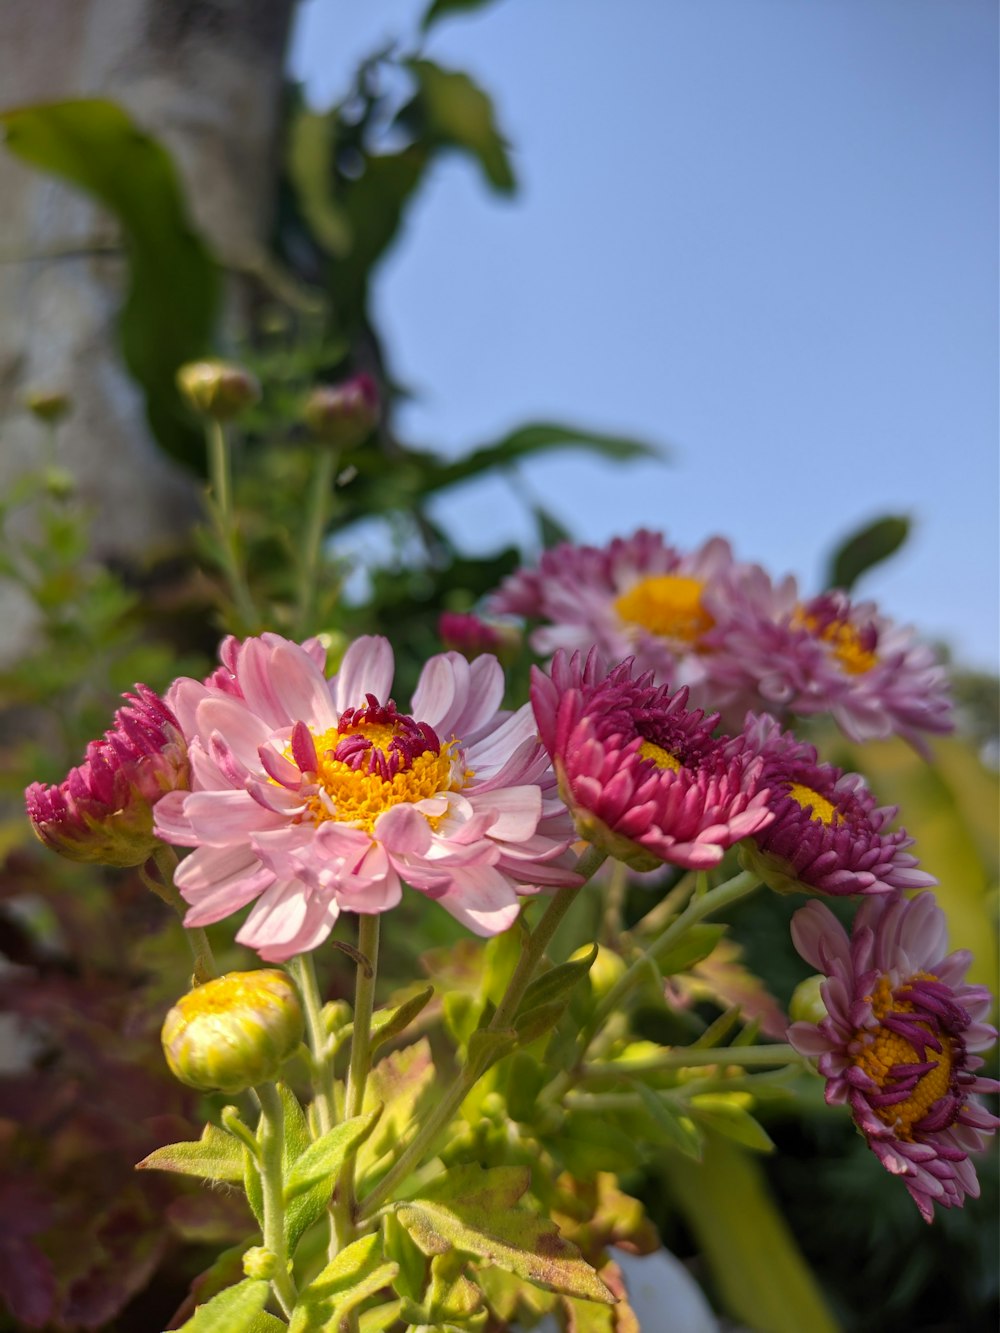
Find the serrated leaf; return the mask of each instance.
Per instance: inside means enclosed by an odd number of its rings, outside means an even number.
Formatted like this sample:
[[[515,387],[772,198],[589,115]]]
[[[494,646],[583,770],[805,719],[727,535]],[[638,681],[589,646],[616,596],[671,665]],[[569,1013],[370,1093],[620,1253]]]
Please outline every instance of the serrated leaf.
[[[437,1187],[437,1197],[421,1197],[397,1206],[397,1218],[427,1255],[445,1254],[453,1247],[536,1283],[568,1294],[610,1303],[615,1299],[582,1257],[577,1247],[563,1237],[554,1222],[510,1205],[526,1188],[526,1173],[516,1168],[483,1168],[473,1165],[460,1167],[463,1198],[453,1197],[459,1185],[447,1178]]]
[[[336,1178],[348,1154],[369,1136],[377,1121],[381,1107],[369,1113],[341,1123],[308,1146],[286,1173],[285,1191],[286,1211],[286,1230],[288,1249],[291,1254],[306,1230],[322,1217],[328,1206]]]
[[[402,1033],[427,1004],[434,994],[434,987],[430,986],[392,1008],[377,1010],[373,1013],[371,1023],[371,1047],[373,1051],[383,1044]]]
[[[68,100],[13,109],[0,113],[7,148],[23,160],[78,187],[109,209],[121,225],[128,253],[128,293],[119,316],[119,335],[126,364],[145,395],[147,416],[154,435],[165,450],[193,467],[203,468],[204,447],[201,433],[190,421],[174,379],[179,366],[208,352],[218,303],[219,275],[207,248],[191,225],[178,176],[168,152],[113,102],[96,98]]]
[[[690,970],[693,966],[709,956],[725,933],[727,928],[724,924],[697,924],[688,928],[679,941],[656,959],[661,972],[665,977]]]
[[[695,1121],[754,1151],[768,1153],[773,1152],[775,1146],[769,1135],[747,1109],[747,1103],[753,1102],[748,1094],[735,1092],[698,1094],[690,1098],[688,1103]]]
[[[136,1164],[136,1169],[158,1169],[193,1176],[212,1181],[243,1182],[243,1148],[235,1138],[209,1122],[205,1127],[200,1140],[175,1143],[158,1148]]]
[[[450,1167],[447,1172],[421,1191],[421,1198],[442,1203],[456,1202],[477,1210],[513,1209],[531,1186],[531,1170],[525,1166],[500,1166],[484,1168],[473,1162]]]
[[[569,961],[554,967],[534,979],[527,988],[518,1010],[519,1014],[533,1008],[567,996],[573,989],[589,972],[598,955],[598,945],[594,944],[590,953],[581,958]]]
[[[380,1235],[376,1233],[361,1238],[346,1247],[328,1264],[300,1295],[289,1325],[289,1333],[338,1333],[341,1319],[360,1304],[390,1284],[398,1272],[397,1264],[384,1260]]]
[[[890,557],[903,545],[909,534],[911,523],[907,516],[885,516],[867,525],[847,538],[833,554],[830,561],[827,586],[850,591],[861,576],[873,567]]]
[[[254,1319],[262,1312],[270,1293],[270,1284],[262,1280],[246,1279],[221,1292],[205,1304],[197,1308],[193,1317],[183,1324],[178,1333],[251,1333]]]
[[[701,1161],[703,1149],[703,1136],[690,1117],[683,1114],[656,1092],[640,1082],[636,1082],[634,1088],[661,1137],[661,1143],[675,1148],[683,1155],[695,1161]]]
[[[363,1184],[370,1184],[373,1174],[387,1155],[395,1152],[410,1130],[418,1104],[434,1085],[435,1071],[429,1043],[422,1037],[418,1042],[384,1056],[373,1068],[366,1084],[364,1108],[367,1114],[381,1104],[384,1108],[383,1113],[371,1135],[360,1146],[357,1156],[357,1169],[360,1189]]]
[[[496,124],[491,99],[465,72],[444,69],[430,60],[417,59],[406,62],[417,80],[417,95],[399,114],[400,123],[409,126],[424,142],[456,148],[472,155],[478,162],[488,183],[498,192],[511,193],[516,185],[505,141]]]

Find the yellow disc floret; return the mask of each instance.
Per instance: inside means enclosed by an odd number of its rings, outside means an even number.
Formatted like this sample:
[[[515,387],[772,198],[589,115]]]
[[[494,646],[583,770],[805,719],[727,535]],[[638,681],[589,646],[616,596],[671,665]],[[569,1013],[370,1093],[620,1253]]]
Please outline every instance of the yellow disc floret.
[[[651,761],[660,769],[667,769],[674,772],[679,772],[682,766],[680,761],[675,756],[665,749],[648,740],[643,740],[638,751],[640,757]]]
[[[844,620],[834,619],[825,622],[818,617],[805,611],[798,611],[793,622],[797,626],[807,628],[831,647],[835,659],[848,674],[859,675],[870,671],[878,662],[877,654],[865,645],[862,634],[855,626]]]
[[[694,645],[714,624],[714,619],[704,607],[702,599],[704,585],[701,580],[684,575],[663,574],[647,576],[616,599],[614,606],[619,617],[628,625],[639,627],[666,639]]]
[[[881,1023],[876,1030],[861,1029],[855,1036],[860,1048],[856,1064],[885,1091],[891,1091],[895,1081],[891,1071],[897,1066],[932,1063],[934,1067],[919,1077],[906,1100],[874,1109],[875,1114],[903,1140],[912,1140],[914,1126],[925,1118],[935,1104],[948,1093],[951,1084],[953,1056],[949,1038],[939,1031],[933,1033],[927,1024],[918,1024],[941,1042],[942,1050],[936,1051],[929,1045],[919,1051],[902,1035]],[[869,1000],[876,1018],[880,1020],[890,1013],[912,1013],[915,1006],[893,993],[889,979],[883,975]],[[920,979],[937,980],[928,974],[919,974]]]
[[[819,821],[828,826],[837,822],[839,815],[833,804],[813,789],[799,783],[789,783],[787,787],[787,794],[803,809],[811,806],[812,812],[810,819]]]

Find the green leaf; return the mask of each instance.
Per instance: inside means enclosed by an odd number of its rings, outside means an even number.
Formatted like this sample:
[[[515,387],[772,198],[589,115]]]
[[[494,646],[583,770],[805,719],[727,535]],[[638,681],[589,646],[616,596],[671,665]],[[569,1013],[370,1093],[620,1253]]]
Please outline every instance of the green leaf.
[[[477,160],[489,185],[500,193],[511,193],[516,185],[506,143],[496,124],[491,100],[465,72],[446,70],[432,61],[419,59],[406,62],[417,81],[417,95],[399,114],[398,120],[418,138],[435,146],[448,146],[467,152]]]
[[[574,1176],[585,1179],[600,1171],[608,1171],[618,1174],[638,1166],[641,1161],[641,1155],[634,1138],[606,1116],[574,1108],[566,1116],[556,1136],[548,1146]]]
[[[435,1329],[446,1327],[477,1330],[485,1324],[488,1315],[483,1306],[483,1292],[465,1276],[466,1258],[457,1251],[450,1249],[447,1253],[435,1255],[431,1262],[431,1278],[422,1302],[404,1301],[403,1315],[411,1325],[425,1325]]]
[[[665,977],[686,971],[710,955],[728,928],[722,924],[697,924],[688,928],[680,939],[667,952],[656,959],[660,971]]]
[[[305,1148],[294,1164],[286,1168],[285,1192],[287,1242],[290,1254],[306,1231],[323,1216],[329,1203],[336,1178],[348,1154],[369,1136],[380,1114],[378,1107],[369,1113],[341,1123]]]
[[[241,1182],[243,1178],[243,1149],[236,1139],[210,1122],[205,1126],[200,1140],[170,1144],[157,1149],[136,1164],[136,1169],[153,1169],[169,1171],[215,1181]]]
[[[425,31],[437,20],[454,14],[472,11],[492,2],[492,0],[434,0],[426,11],[421,21],[421,28]]]
[[[510,1060],[506,1091],[507,1111],[514,1121],[530,1123],[534,1120],[538,1095],[548,1080],[548,1073],[541,1064],[526,1052],[517,1051]]]
[[[422,1098],[429,1093],[434,1083],[435,1071],[429,1043],[424,1037],[412,1045],[386,1055],[374,1067],[366,1083],[364,1107],[366,1114],[381,1104],[385,1109],[372,1133],[360,1146],[357,1157],[359,1187],[370,1186],[385,1157],[395,1152],[410,1132],[416,1111]]]
[[[837,1327],[784,1219],[774,1203],[759,1164],[739,1147],[708,1131],[703,1162],[699,1165],[677,1154],[664,1154],[661,1165],[669,1189],[697,1240],[699,1250],[708,1262],[725,1311],[740,1324],[774,1333],[836,1333]]]
[[[736,1091],[729,1093],[712,1093],[698,1094],[690,1098],[688,1104],[695,1121],[738,1143],[755,1151],[767,1153],[773,1152],[775,1145],[765,1130],[749,1112],[748,1107],[752,1102],[750,1095]]]
[[[329,1263],[300,1295],[289,1326],[289,1333],[339,1333],[340,1321],[356,1307],[391,1283],[398,1272],[397,1264],[384,1260],[380,1235],[376,1233],[361,1238],[346,1247]]]
[[[612,1304],[614,1298],[591,1267],[581,1257],[578,1248],[561,1236],[554,1222],[513,1205],[526,1189],[530,1175],[522,1168],[484,1168],[471,1164],[453,1169],[424,1196],[396,1206],[397,1217],[426,1255],[446,1254],[452,1247],[509,1271],[526,1280],[565,1293]]]
[[[253,1317],[247,1328],[246,1333],[287,1333],[287,1325],[281,1320],[263,1310]]]
[[[672,1146],[685,1156],[695,1161],[701,1161],[703,1149],[703,1136],[690,1117],[681,1112],[661,1095],[637,1080],[634,1087],[658,1133],[659,1140],[662,1144]]]
[[[171,158],[161,144],[139,128],[117,104],[103,99],[80,99],[23,107],[0,113],[9,150],[28,163],[76,185],[109,209],[121,224],[129,262],[128,292],[118,322],[124,361],[144,392],[148,422],[159,444],[174,457],[202,469],[204,448],[201,432],[193,427],[174,381],[178,366],[209,352],[219,293],[218,273],[207,248],[190,223],[181,186]]]
[[[467,1067],[479,1077],[508,1054],[518,1042],[519,1035],[513,1027],[495,1030],[478,1029],[471,1034],[468,1045]]]
[[[359,1317],[359,1333],[382,1333],[396,1325],[400,1318],[403,1302],[397,1299],[371,1308],[362,1312]]]
[[[519,1012],[514,1021],[514,1026],[518,1042],[523,1045],[529,1044],[552,1030],[559,1022],[567,1010],[570,997],[565,997]]]
[[[907,516],[885,516],[864,527],[845,540],[831,557],[826,586],[850,591],[861,576],[871,568],[890,557],[903,545],[909,534],[911,523]]]
[[[254,1321],[261,1313],[269,1297],[270,1287],[268,1281],[247,1279],[223,1290],[205,1304],[198,1307],[191,1319],[183,1324],[178,1333],[250,1333],[254,1326]]]
[[[372,1015],[371,1026],[371,1047],[373,1051],[383,1044],[402,1033],[423,1009],[434,994],[434,987],[430,986],[409,998],[393,1008],[376,1010]]]
[[[353,239],[350,223],[333,190],[335,138],[335,119],[333,115],[313,112],[303,107],[294,114],[289,126],[287,172],[303,215],[315,239],[331,255],[342,257],[350,252]]]
[[[259,1225],[263,1230],[264,1220],[263,1194],[259,1172],[258,1163],[248,1147],[244,1146],[242,1150],[244,1159],[243,1184],[248,1202]]]
[[[598,955],[598,947],[596,942],[588,955],[553,967],[533,980],[527,988],[518,1010],[518,1015],[538,1006],[568,996],[573,989],[589,972]]]

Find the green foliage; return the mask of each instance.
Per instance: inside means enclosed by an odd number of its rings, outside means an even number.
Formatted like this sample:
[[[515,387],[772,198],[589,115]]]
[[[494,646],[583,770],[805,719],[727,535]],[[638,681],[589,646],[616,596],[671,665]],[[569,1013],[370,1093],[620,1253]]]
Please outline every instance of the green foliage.
[[[825,586],[850,591],[861,577],[871,568],[887,559],[899,550],[909,535],[911,523],[906,516],[885,516],[867,525],[844,540],[830,558]]]
[[[199,1140],[166,1145],[155,1150],[137,1164],[137,1169],[156,1169],[194,1176],[210,1181],[241,1182],[243,1178],[243,1149],[236,1139],[213,1124],[207,1123]]]
[[[420,59],[408,61],[408,67],[417,81],[417,94],[399,114],[397,121],[417,138],[435,147],[452,147],[469,153],[477,160],[488,184],[498,192],[508,194],[515,189],[515,180],[506,145],[495,124],[491,100],[465,73],[443,69],[432,61]]]
[[[307,1147],[294,1161],[285,1177],[286,1229],[289,1251],[293,1251],[305,1231],[323,1216],[328,1206],[335,1180],[347,1156],[369,1137],[381,1112],[376,1109],[369,1113],[340,1123]]]
[[[168,152],[130,119],[117,104],[101,99],[81,99],[15,109],[0,113],[8,148],[20,158],[81,188],[113,213],[122,228],[129,261],[129,290],[120,317],[120,336],[126,363],[145,393],[147,414],[154,435],[165,450],[192,466],[202,467],[201,433],[192,428],[173,378],[180,365],[209,351],[218,300],[218,276],[207,249],[190,224],[181,187]]]
[[[319,1274],[302,1293],[289,1326],[289,1333],[340,1333],[341,1319],[391,1283],[398,1271],[396,1264],[384,1258],[380,1235],[373,1234],[362,1238],[345,1247]]]
[[[242,1282],[227,1288],[198,1308],[194,1316],[182,1326],[180,1333],[255,1333],[268,1327],[259,1318],[269,1297],[270,1287],[266,1281],[246,1279]]]

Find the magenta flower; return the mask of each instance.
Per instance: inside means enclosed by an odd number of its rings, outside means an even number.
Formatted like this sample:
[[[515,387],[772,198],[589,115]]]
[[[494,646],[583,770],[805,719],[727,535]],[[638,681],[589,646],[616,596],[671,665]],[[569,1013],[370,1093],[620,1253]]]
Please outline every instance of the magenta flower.
[[[44,844],[72,860],[129,868],[144,863],[159,843],[153,832],[152,807],[169,791],[187,788],[189,775],[187,748],[176,717],[158,696],[145,685],[136,684],[134,694],[125,694],[126,704],[115,713],[114,724],[101,740],[88,743],[85,760],[56,787],[33,782],[25,791],[26,809],[35,833]]]
[[[864,899],[850,937],[825,905],[812,901],[793,916],[792,934],[798,952],[827,978],[820,989],[828,1015],[817,1025],[801,1021],[790,1026],[788,1038],[801,1053],[818,1059],[818,1071],[826,1077],[826,1102],[849,1105],[856,1123],[885,1169],[902,1178],[925,1220],[931,1222],[935,1203],[946,1208],[963,1205],[966,1196],[978,1197],[979,1186],[969,1154],[981,1151],[1000,1123],[977,1099],[977,1095],[998,1091],[1000,1083],[977,1075],[984,1061],[976,1054],[992,1045],[997,1032],[983,1021],[992,1005],[988,989],[963,982],[972,955],[962,950],[948,954],[945,918],[931,893],[918,894],[914,899],[878,897]]]
[[[888,827],[898,812],[896,807],[879,807],[861,776],[818,761],[816,748],[800,741],[770,717],[749,715],[743,736],[730,743],[735,752],[742,748],[764,760],[763,780],[771,792],[767,801],[775,819],[753,835],[752,842],[740,850],[744,859],[770,887],[782,892],[811,890],[834,895],[890,893],[935,885],[936,878],[918,869],[918,859],[906,850],[914,841],[901,829],[893,831]]]
[[[492,653],[502,662],[508,662],[516,658],[521,646],[522,636],[517,627],[508,623],[486,621],[472,613],[442,612],[438,622],[438,634],[446,649],[459,652],[470,661],[484,653]]]
[[[631,661],[624,662],[601,679],[595,652],[582,665],[579,653],[569,659],[560,650],[552,661],[551,675],[532,669],[531,699],[542,740],[551,755],[562,794],[583,837],[641,871],[665,861],[698,870],[718,863],[727,847],[759,830],[772,819],[762,778],[763,760],[741,750],[733,753],[710,733],[718,717],[687,709],[687,689],[671,695],[666,686],[653,686],[651,672],[633,680]]]
[[[712,676],[715,625],[729,622],[729,603],[740,596],[741,583],[752,574],[752,567],[736,564],[728,542],[716,537],[687,555],[666,544],[662,534],[641,530],[628,539],[616,538],[602,548],[564,543],[544,552],[536,570],[522,570],[509,577],[491,600],[491,609],[547,622],[533,631],[529,642],[539,654],[548,655],[559,649],[586,653],[595,646],[605,668],[632,657],[638,671],[653,671],[656,682],[675,689],[687,685],[697,703],[711,700],[706,684]]]
[[[455,652],[436,656],[424,666],[409,714],[400,713],[389,696],[393,673],[393,653],[385,638],[361,638],[349,647],[335,679],[324,678],[316,642],[301,646],[273,634],[221,646],[222,668],[205,682],[179,680],[169,696],[191,745],[192,792],[168,797],[156,808],[156,829],[166,840],[197,849],[178,867],[176,885],[191,906],[185,924],[206,925],[255,902],[237,937],[270,961],[281,961],[323,942],[341,911],[380,913],[399,903],[402,880],[442,905],[477,934],[491,935],[511,925],[519,910],[517,895],[580,881],[569,867],[572,830],[527,706],[512,715],[498,711],[505,683],[497,660],[484,655],[471,664]]]
[[[720,690],[720,700],[750,700],[755,693],[758,701],[749,705],[775,713],[788,711],[804,715],[829,712],[848,737],[859,742],[898,734],[923,749],[922,733],[947,733],[954,725],[946,671],[928,646],[917,641],[912,628],[899,626],[880,614],[873,603],[852,603],[844,592],[835,591],[801,602],[795,581],[789,577],[777,586],[760,577],[744,581],[742,597],[731,601],[728,618],[713,638],[717,652],[712,675]]]

